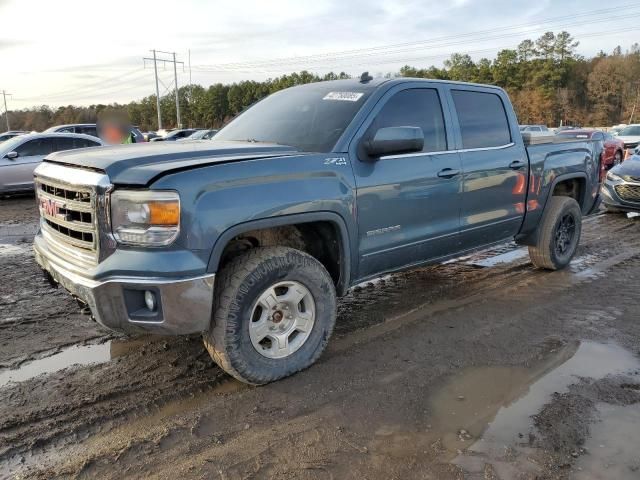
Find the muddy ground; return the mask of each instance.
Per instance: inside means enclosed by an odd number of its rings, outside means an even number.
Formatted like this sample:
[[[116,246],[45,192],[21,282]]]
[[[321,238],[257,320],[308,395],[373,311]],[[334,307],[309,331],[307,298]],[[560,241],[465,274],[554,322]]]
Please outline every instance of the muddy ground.
[[[261,388],[247,387],[223,374],[210,360],[199,338],[124,338],[105,331],[89,321],[65,293],[46,286],[33,260],[30,244],[36,214],[33,198],[0,199],[0,478],[109,478],[446,479],[561,479],[640,479],[640,220],[602,214],[585,221],[582,247],[569,270],[551,273],[534,270],[523,251],[510,244],[468,258],[392,276],[354,288],[340,303],[336,335],[318,364],[295,376]]]

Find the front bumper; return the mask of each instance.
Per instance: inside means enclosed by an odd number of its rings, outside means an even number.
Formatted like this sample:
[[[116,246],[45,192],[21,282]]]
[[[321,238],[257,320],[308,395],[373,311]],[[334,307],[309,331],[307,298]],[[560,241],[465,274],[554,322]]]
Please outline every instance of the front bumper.
[[[89,307],[96,321],[107,328],[128,333],[147,332],[151,333],[177,335],[199,333],[208,329],[211,322],[215,274],[184,278],[170,278],[110,277],[99,281],[84,277],[70,270],[61,259],[50,252],[42,236],[38,234],[34,241],[35,260],[50,276],[57,284],[61,285],[76,298]],[[157,308],[153,311],[148,310],[144,302],[145,291],[151,291],[157,300]]]
[[[615,186],[627,184],[632,185],[637,185],[633,183],[624,181],[612,181],[608,179],[604,183],[601,194],[602,194],[603,202],[606,206],[625,211],[634,212],[640,211],[640,203],[627,201],[621,198],[615,190]]]

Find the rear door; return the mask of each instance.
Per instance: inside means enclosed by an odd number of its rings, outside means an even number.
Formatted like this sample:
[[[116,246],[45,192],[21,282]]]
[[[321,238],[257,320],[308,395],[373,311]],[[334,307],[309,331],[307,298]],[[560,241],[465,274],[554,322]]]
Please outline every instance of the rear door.
[[[515,126],[515,117],[511,110],[511,118],[507,112],[511,107],[507,99],[502,97],[498,90],[483,87],[458,89],[452,84],[450,93],[453,115],[457,118],[458,132],[458,144],[462,167],[461,243],[464,249],[471,248],[496,242],[515,235],[519,231],[525,211],[528,169],[528,158],[522,142],[515,140],[519,134]]]
[[[45,156],[53,152],[55,147],[54,138],[38,138],[27,141],[14,150],[18,153],[18,157],[12,160],[7,160],[8,164],[3,170],[3,176],[5,176],[2,183],[8,188],[17,190],[30,189],[33,185],[33,172],[37,166]]]
[[[402,85],[391,90],[380,100],[357,135],[350,150],[357,186],[357,213],[359,233],[360,278],[442,256],[456,249],[459,224],[461,164],[458,154],[448,148],[452,141],[445,126],[450,120],[448,110],[442,108],[440,86],[413,88]],[[371,138],[380,127],[411,126],[422,128],[425,139],[423,152],[385,156],[369,162],[358,147],[364,139]]]

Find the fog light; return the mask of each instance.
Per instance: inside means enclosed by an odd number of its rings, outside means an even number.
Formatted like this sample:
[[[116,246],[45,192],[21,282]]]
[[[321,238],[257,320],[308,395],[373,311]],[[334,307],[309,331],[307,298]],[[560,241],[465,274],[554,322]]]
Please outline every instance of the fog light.
[[[155,294],[151,291],[147,290],[144,294],[144,298],[146,306],[147,307],[149,311],[154,312],[156,309],[157,303]]]

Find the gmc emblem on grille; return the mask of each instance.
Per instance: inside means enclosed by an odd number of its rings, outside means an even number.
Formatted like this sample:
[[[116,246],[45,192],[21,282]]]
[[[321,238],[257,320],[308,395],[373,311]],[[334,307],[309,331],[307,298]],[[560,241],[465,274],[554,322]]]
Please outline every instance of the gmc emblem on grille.
[[[50,199],[40,198],[40,208],[43,213],[49,216],[55,217],[59,215],[61,206],[62,208],[63,206],[56,202]]]

